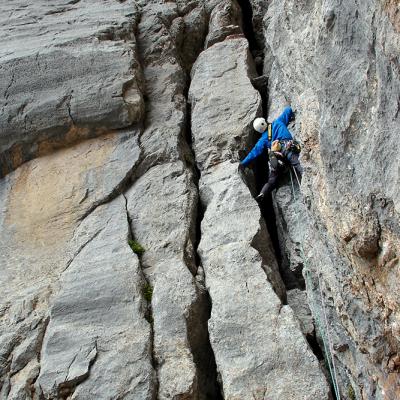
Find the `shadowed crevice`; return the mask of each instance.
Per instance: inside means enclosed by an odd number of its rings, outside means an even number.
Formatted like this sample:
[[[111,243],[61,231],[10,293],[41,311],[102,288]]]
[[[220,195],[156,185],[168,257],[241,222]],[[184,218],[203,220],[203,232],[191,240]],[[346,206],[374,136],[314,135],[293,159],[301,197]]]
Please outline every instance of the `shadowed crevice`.
[[[289,262],[286,255],[282,253],[283,244],[278,232],[279,214],[276,214],[272,194],[271,192],[266,199],[259,205],[262,216],[266,224],[269,235],[272,243],[279,269],[279,273],[285,287],[286,291],[298,287],[304,291],[304,279],[300,277],[298,284],[297,279],[289,269]],[[253,22],[253,12],[251,4],[249,0],[237,0],[242,10],[243,20],[243,27],[244,33],[249,43],[250,50],[256,65],[256,69],[259,75],[262,75],[263,65],[263,52],[257,42],[254,31]],[[268,180],[269,173],[268,162],[268,154],[263,154],[254,161],[252,167],[255,181],[253,185],[246,177],[245,181],[253,195],[257,195]],[[265,76],[259,76],[251,80],[253,86],[260,94],[262,102],[263,117],[267,120],[268,108],[268,78]],[[314,330],[313,335],[306,335],[307,342],[318,360],[323,360],[323,352],[316,338]],[[247,153],[255,144],[260,137],[258,133],[254,132],[250,136],[250,149],[246,149]],[[289,178],[285,179],[281,179],[280,186],[283,184],[289,184]],[[286,304],[286,296],[284,296],[283,303]],[[293,279],[297,280],[294,284]]]
[[[150,328],[150,347],[149,352],[151,356],[151,363],[153,368],[154,374],[152,385],[153,393],[153,399],[158,399],[158,394],[159,386],[158,369],[159,369],[156,357],[154,351],[154,323],[152,307],[151,302],[151,296],[152,292],[148,295],[151,286],[144,272],[142,264],[140,254],[137,255],[138,259],[139,268],[141,275],[141,291],[143,298],[143,304],[145,304],[145,308],[143,312],[144,317],[149,324]],[[123,193],[122,195],[124,199],[125,209],[127,218],[128,230],[129,235],[127,239],[130,240],[134,239],[132,228],[132,219],[129,213],[128,206],[128,201],[125,195]]]
[[[190,84],[188,83],[185,95],[187,107],[186,110],[186,124],[184,137],[186,152],[183,152],[183,156],[186,167],[192,170],[197,193],[196,217],[193,221],[195,225],[193,230],[194,238],[194,258],[197,268],[196,283],[197,301],[192,305],[187,322],[187,328],[189,345],[191,349],[195,365],[197,369],[200,398],[206,400],[223,400],[222,389],[219,384],[217,368],[214,353],[210,341],[208,329],[208,321],[211,315],[212,303],[211,298],[206,288],[204,271],[201,265],[201,260],[197,250],[201,239],[201,223],[204,217],[205,209],[201,201],[199,191],[199,183],[201,174],[196,165],[192,145],[193,141],[191,127],[191,106],[187,99],[187,94]]]

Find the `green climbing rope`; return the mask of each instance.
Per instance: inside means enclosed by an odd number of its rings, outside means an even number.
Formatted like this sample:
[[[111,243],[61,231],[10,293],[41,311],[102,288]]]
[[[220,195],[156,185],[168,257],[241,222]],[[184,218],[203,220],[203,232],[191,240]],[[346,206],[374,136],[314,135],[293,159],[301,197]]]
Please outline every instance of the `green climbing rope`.
[[[326,319],[322,324],[320,313],[315,305],[317,304],[312,293],[312,290],[310,290],[312,299],[310,305],[312,309],[312,313],[315,319],[315,322],[321,335],[324,348],[326,356],[326,359],[331,377],[336,397],[337,400],[340,400],[340,395],[336,373],[333,355],[331,349],[331,342],[329,338],[329,333]],[[311,276],[311,272],[306,263],[302,246],[301,247],[302,257],[305,269],[305,273],[306,283],[307,287],[312,288],[313,286]],[[325,331],[324,327],[324,322],[328,330]],[[322,294],[321,297],[322,300]]]
[[[313,286],[311,272],[307,262],[302,244],[300,244],[301,257],[304,265],[304,274],[306,281],[306,285],[310,290],[310,297],[312,297],[310,304],[314,318],[322,339],[329,371],[337,400],[341,400],[339,389],[335,364],[332,349],[332,342],[330,337],[329,330],[321,284],[319,265],[317,272],[319,289],[324,317],[324,322],[321,322],[321,316],[318,310],[317,303],[315,300],[314,295],[311,289]],[[290,171],[290,176],[294,201],[296,198],[293,182],[292,171]],[[299,186],[300,188],[300,182],[294,167],[293,170]],[[325,324],[326,330],[324,327]]]

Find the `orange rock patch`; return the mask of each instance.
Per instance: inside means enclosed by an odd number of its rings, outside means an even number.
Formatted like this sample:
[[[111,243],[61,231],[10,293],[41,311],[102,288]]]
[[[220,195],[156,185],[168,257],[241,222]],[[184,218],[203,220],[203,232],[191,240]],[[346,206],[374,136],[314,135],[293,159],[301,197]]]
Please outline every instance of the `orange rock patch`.
[[[25,249],[36,251],[62,247],[72,234],[76,223],[85,212],[93,199],[100,195],[102,187],[97,187],[93,182],[100,184],[101,178],[95,173],[98,168],[105,165],[115,146],[114,134],[109,134],[95,139],[91,139],[68,148],[31,161],[21,166],[12,177],[12,187],[10,191],[6,208],[6,224],[15,235],[15,240]]]

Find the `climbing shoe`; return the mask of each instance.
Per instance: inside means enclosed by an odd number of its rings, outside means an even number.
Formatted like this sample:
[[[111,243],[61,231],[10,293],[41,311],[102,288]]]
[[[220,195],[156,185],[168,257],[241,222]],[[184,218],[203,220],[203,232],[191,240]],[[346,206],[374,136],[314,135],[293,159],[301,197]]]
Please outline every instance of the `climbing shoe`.
[[[256,197],[256,201],[260,203],[264,200],[264,195],[265,194],[261,193]]]

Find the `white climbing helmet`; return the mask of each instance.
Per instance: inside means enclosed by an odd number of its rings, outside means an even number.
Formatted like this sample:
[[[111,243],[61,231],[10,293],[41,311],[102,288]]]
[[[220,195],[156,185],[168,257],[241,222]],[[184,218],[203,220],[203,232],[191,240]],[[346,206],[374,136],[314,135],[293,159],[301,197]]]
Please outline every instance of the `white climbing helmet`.
[[[253,123],[253,127],[256,131],[260,133],[264,133],[266,131],[267,127],[267,123],[265,119],[263,118],[256,118]]]

